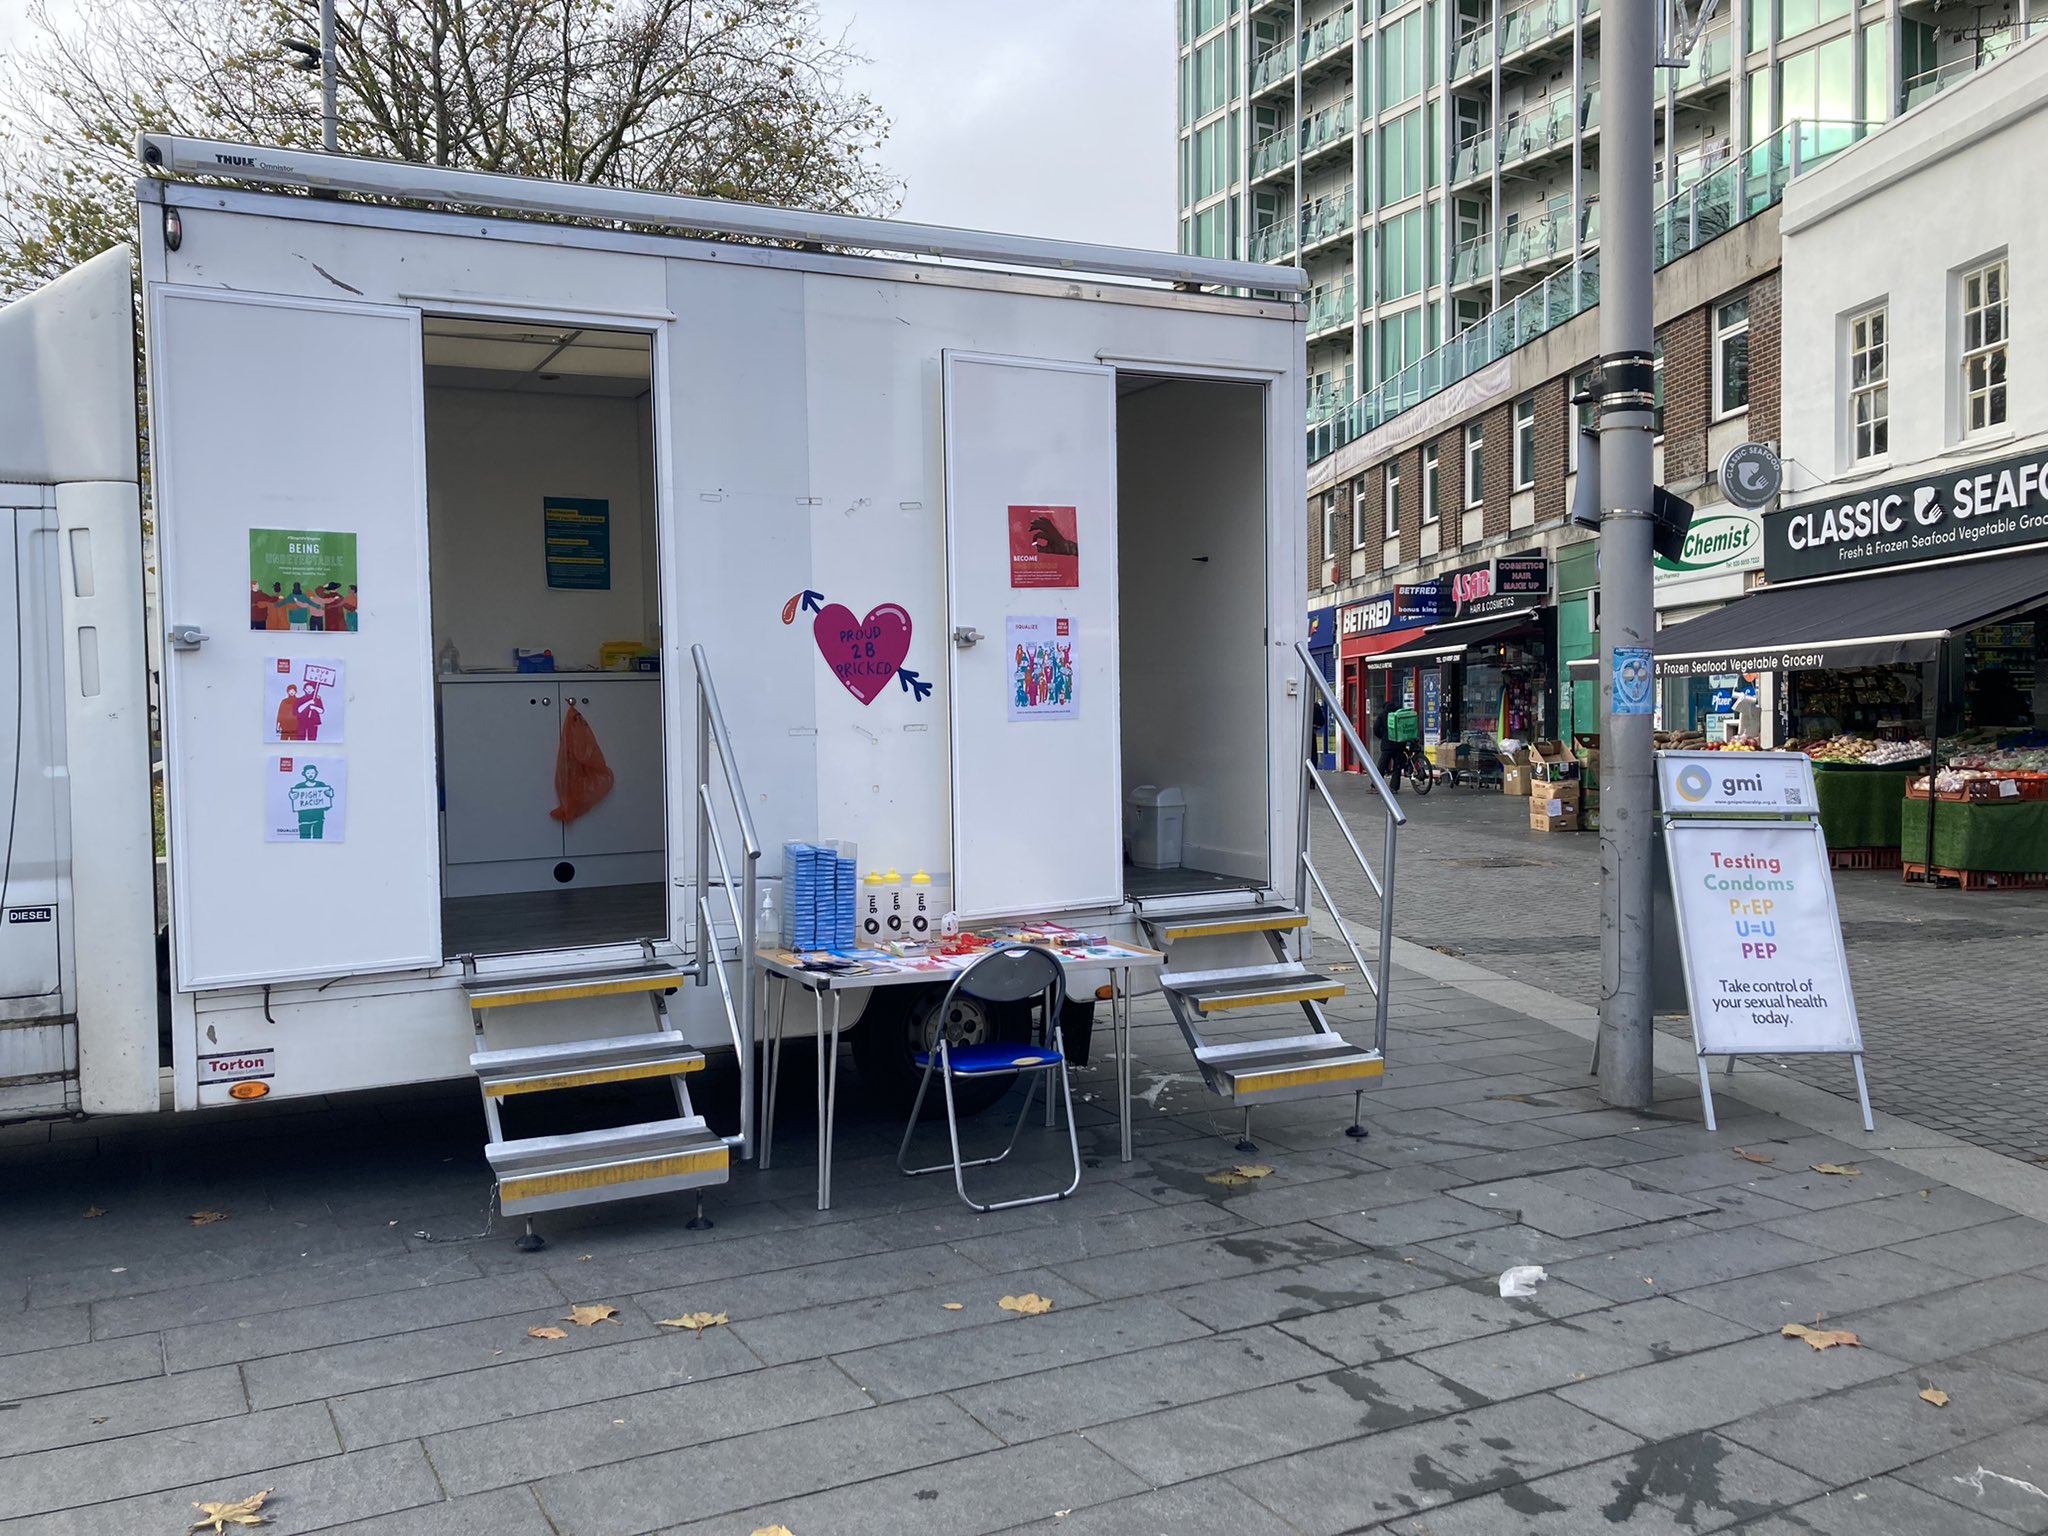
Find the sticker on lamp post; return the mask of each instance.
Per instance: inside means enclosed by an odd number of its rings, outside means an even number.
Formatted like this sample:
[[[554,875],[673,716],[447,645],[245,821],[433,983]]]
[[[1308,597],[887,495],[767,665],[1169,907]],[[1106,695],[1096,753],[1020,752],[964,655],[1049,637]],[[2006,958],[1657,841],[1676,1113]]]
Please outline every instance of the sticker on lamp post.
[[[1612,713],[1616,715],[1648,715],[1654,712],[1653,687],[1654,663],[1651,647],[1617,647],[1613,649],[1611,679]]]

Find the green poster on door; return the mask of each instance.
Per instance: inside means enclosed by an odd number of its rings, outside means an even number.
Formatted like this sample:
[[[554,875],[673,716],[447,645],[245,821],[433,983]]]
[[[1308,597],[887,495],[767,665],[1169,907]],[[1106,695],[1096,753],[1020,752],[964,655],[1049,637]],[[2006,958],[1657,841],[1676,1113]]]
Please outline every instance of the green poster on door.
[[[250,629],[295,632],[353,633],[358,627],[357,535],[351,532],[265,529],[250,529]]]

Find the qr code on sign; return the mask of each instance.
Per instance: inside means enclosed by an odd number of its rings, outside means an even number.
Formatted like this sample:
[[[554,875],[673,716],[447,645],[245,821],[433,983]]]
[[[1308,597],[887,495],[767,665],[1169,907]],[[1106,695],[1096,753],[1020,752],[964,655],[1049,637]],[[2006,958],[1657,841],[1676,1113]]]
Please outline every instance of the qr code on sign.
[[[1786,792],[1786,799],[1789,804],[1796,805],[1801,804],[1801,789],[1796,786],[1789,786]]]

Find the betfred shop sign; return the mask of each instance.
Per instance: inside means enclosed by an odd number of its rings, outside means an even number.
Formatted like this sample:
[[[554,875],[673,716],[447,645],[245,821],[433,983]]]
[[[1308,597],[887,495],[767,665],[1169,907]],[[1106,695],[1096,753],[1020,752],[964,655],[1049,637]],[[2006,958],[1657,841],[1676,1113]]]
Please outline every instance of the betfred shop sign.
[[[1766,576],[1774,581],[1866,570],[2048,541],[2048,454],[2039,452],[1865,489],[1770,514],[1764,519]]]

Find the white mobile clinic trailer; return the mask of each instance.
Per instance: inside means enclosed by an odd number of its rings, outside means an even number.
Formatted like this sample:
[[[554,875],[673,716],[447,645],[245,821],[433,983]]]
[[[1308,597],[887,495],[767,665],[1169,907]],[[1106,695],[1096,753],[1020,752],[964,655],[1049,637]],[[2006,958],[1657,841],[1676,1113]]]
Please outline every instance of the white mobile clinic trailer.
[[[132,252],[114,250],[0,312],[0,578],[18,621],[0,628],[0,711],[12,711],[0,987],[0,1114],[154,1111],[167,1065],[176,1109],[479,1074],[508,1210],[715,1182],[752,1130],[713,1134],[682,1086],[704,1051],[735,1050],[749,1107],[756,985],[741,956],[780,880],[784,840],[850,840],[866,870],[933,875],[935,900],[966,918],[1029,915],[1212,949],[1169,964],[1166,986],[1212,1089],[1239,1100],[1346,1091],[1379,1069],[1378,1045],[1347,1046],[1319,1009],[1342,986],[1307,968],[1305,709],[1326,696],[1303,641],[1303,320],[1297,271],[153,136],[139,182],[140,318],[148,423],[139,466]],[[518,1092],[666,1077],[680,1113],[608,1132],[519,1140],[497,1118]],[[1182,848],[1164,869],[1127,861],[1126,803],[1141,784],[1180,791]],[[904,1068],[933,1002],[897,988],[854,1035],[864,1069]],[[558,818],[558,759],[573,712],[602,751],[612,786],[584,815]],[[1208,1015],[1273,1003],[1310,1019],[1254,1052],[1202,1040]],[[151,826],[153,711],[167,836],[161,894]],[[1019,659],[1043,644],[1060,686],[1043,688]]]

